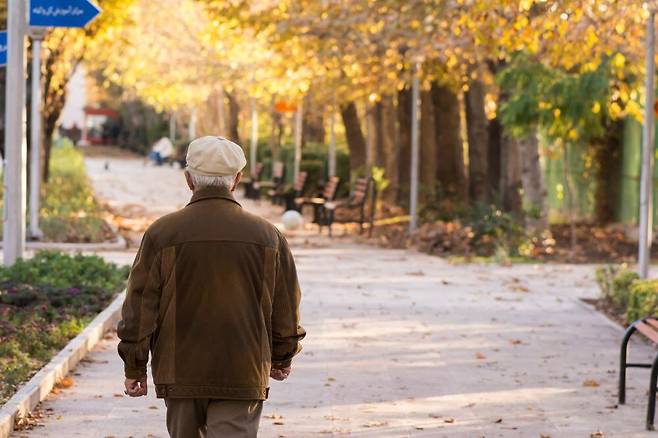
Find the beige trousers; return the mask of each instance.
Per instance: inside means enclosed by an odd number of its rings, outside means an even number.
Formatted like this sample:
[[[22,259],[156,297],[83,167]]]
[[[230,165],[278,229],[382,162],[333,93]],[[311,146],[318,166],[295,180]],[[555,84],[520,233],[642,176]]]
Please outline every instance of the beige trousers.
[[[256,400],[252,401],[205,399],[166,398],[165,403],[167,407],[166,423],[171,438],[256,438],[258,431],[263,402]]]

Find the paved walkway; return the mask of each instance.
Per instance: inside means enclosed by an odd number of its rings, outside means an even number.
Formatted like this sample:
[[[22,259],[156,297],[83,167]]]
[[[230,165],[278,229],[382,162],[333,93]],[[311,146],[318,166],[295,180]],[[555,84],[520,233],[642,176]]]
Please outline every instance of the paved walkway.
[[[616,407],[617,354],[621,330],[580,302],[580,297],[593,297],[597,293],[591,266],[539,265],[452,265],[441,259],[409,251],[387,250],[312,237],[303,234],[291,237],[303,288],[302,317],[308,336],[288,382],[274,382],[262,421],[261,437],[357,436],[362,437],[580,437],[636,437],[655,436],[643,431],[648,377],[645,370],[632,371],[628,404]],[[49,414],[43,426],[21,437],[166,437],[163,403],[150,395],[147,400],[122,397],[122,365],[115,353],[116,339],[111,335],[75,370],[75,385],[51,397],[43,406]],[[183,182],[179,170],[143,168],[134,161],[114,161],[106,173],[95,159],[88,165],[100,192],[120,206],[122,189],[132,193],[134,203],[149,198],[148,208],[174,207],[184,203],[188,194],[173,187]],[[641,343],[633,351],[637,358],[647,359],[653,351]],[[105,254],[113,260],[131,261],[131,253]],[[271,210],[245,202],[245,207],[275,217]]]

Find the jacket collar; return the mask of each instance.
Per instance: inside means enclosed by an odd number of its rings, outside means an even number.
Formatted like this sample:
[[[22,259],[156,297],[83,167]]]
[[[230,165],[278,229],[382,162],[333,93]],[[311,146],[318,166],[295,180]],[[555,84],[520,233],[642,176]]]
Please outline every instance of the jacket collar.
[[[240,206],[241,206],[235,199],[232,193],[228,188],[218,187],[204,187],[194,191],[193,195],[190,201],[187,205],[200,201],[208,199],[222,199],[230,201]]]

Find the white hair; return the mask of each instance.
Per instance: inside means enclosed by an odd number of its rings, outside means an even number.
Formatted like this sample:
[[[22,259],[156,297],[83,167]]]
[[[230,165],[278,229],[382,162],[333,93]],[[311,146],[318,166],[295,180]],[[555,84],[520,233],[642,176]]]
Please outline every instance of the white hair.
[[[231,189],[234,183],[237,174],[224,176],[211,176],[199,175],[188,171],[195,189],[199,189],[205,187],[217,187],[222,188]]]

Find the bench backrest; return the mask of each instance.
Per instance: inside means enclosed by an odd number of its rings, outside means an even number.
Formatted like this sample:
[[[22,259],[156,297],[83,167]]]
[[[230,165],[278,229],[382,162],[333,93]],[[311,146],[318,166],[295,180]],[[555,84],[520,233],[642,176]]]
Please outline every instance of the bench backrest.
[[[336,195],[338,186],[340,181],[340,178],[336,176],[331,176],[324,186],[322,197],[326,200],[330,201],[334,199]]]
[[[367,197],[370,186],[371,178],[367,177],[362,177],[356,179],[350,198],[350,205],[360,205],[364,203]]]

